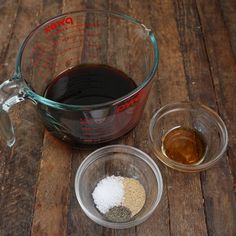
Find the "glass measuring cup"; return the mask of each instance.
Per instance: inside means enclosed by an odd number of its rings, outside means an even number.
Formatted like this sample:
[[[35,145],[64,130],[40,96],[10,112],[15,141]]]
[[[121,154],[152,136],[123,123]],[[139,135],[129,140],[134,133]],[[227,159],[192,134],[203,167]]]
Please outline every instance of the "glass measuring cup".
[[[108,142],[123,135],[135,127],[141,116],[149,93],[154,75],[157,69],[159,56],[157,43],[154,35],[151,30],[134,18],[120,13],[97,10],[83,10],[85,11],[72,12],[60,15],[50,19],[33,30],[24,41],[18,53],[16,61],[16,69],[13,78],[2,83],[0,87],[0,128],[2,139],[6,141],[8,146],[12,146],[15,142],[14,131],[7,111],[16,103],[29,99],[35,104],[46,127],[53,135],[65,141],[75,144],[94,144]],[[109,65],[123,72],[135,82],[136,88],[121,97],[103,103],[83,105],[75,105],[58,102],[44,97],[45,91],[57,75],[80,64],[89,64]],[[104,83],[96,83],[97,89],[107,87]]]

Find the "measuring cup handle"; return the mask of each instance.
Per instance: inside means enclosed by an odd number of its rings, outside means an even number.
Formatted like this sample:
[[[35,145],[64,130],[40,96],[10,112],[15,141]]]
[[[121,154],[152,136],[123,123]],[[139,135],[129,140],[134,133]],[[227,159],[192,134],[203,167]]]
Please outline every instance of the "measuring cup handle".
[[[23,84],[22,80],[18,79],[9,79],[11,80],[7,80],[0,85],[0,135],[3,140],[7,146],[12,147],[15,142],[15,138],[14,131],[8,112],[11,107],[15,104],[24,100],[23,85]]]

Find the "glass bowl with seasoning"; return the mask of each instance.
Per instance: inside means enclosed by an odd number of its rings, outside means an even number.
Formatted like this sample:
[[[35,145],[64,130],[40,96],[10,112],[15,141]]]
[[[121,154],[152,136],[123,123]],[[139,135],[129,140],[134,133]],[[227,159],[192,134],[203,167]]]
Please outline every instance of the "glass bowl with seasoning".
[[[196,172],[205,170],[211,167],[222,158],[228,143],[228,134],[227,129],[223,121],[215,111],[204,105],[192,102],[179,102],[165,105],[155,113],[150,122],[149,131],[150,145],[158,159],[168,166],[176,170],[187,172]]]
[[[159,168],[151,158],[147,154],[136,148],[125,145],[109,145],[101,148],[88,155],[86,159],[82,162],[77,171],[75,181],[75,190],[77,199],[82,209],[89,218],[98,224],[109,228],[122,229],[132,227],[142,223],[152,214],[160,202],[163,190],[163,183],[161,174]]]

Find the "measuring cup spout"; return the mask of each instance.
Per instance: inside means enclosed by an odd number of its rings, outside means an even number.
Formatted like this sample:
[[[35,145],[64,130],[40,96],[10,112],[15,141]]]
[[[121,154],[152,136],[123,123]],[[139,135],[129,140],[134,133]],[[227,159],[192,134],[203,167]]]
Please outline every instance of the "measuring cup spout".
[[[12,147],[15,142],[15,137],[14,132],[8,112],[11,107],[15,104],[24,100],[23,85],[24,87],[22,80],[18,79],[9,79],[11,80],[7,80],[0,85],[0,132],[1,137],[7,146]]]

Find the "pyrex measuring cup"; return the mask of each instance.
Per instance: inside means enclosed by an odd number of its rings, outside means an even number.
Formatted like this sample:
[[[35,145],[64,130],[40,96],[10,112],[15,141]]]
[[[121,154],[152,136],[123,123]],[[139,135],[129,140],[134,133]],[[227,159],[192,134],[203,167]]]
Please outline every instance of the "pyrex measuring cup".
[[[7,111],[16,103],[29,99],[35,104],[47,129],[56,137],[74,144],[94,144],[106,142],[120,137],[135,127],[142,113],[151,87],[153,77],[158,65],[158,48],[156,40],[151,30],[132,17],[119,13],[96,10],[86,10],[59,15],[40,25],[30,33],[21,46],[16,61],[16,70],[12,79],[5,81],[0,87],[0,123],[1,135],[9,147],[15,143],[14,133]],[[80,64],[91,65],[95,64],[111,66],[123,72],[134,81],[136,87],[130,92],[121,97],[106,102],[83,105],[61,103],[44,97],[46,88],[55,78],[59,74]],[[96,84],[96,89],[107,87],[105,82]]]

